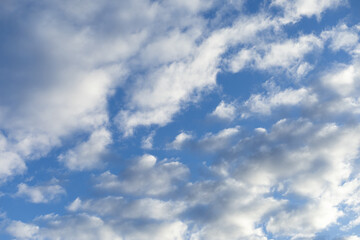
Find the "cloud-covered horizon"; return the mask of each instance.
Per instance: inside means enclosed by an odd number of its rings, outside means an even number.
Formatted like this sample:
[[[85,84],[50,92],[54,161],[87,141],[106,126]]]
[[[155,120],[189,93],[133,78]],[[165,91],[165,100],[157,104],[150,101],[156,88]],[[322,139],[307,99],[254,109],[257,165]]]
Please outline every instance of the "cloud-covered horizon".
[[[354,0],[258,0],[221,0],[138,0],[44,1],[2,0],[0,13],[0,238],[26,240],[86,240],[242,240],[303,239],[360,240],[360,173],[359,169],[360,131],[360,4]]]

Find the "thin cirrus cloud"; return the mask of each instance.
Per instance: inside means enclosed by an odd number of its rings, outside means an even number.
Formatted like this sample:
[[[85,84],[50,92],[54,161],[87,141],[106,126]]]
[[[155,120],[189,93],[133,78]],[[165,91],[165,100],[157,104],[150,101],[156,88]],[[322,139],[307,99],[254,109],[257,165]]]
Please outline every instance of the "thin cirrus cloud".
[[[359,18],[353,14],[358,5],[355,1],[325,0],[218,1],[188,0],[153,1],[147,0],[121,1],[36,1],[4,0],[0,12],[0,180],[2,209],[0,231],[0,239],[49,240],[53,239],[158,240],[299,239],[359,239],[360,176],[359,172],[360,126],[358,122],[360,111],[359,59],[360,53]]]

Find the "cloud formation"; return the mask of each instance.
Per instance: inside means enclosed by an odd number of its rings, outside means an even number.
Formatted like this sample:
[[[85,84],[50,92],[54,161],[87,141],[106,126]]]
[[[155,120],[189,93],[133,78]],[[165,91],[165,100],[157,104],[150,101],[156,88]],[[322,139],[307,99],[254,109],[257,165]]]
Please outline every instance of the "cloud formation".
[[[359,172],[360,128],[358,121],[360,112],[359,23],[351,8],[358,6],[351,1],[330,0],[212,1],[199,0],[69,1],[36,1],[4,0],[0,12],[0,104],[0,187],[3,212],[0,217],[0,239],[39,239],[180,240],[226,240],[315,239],[322,238],[352,240],[360,239],[356,232],[360,225],[360,176]]]

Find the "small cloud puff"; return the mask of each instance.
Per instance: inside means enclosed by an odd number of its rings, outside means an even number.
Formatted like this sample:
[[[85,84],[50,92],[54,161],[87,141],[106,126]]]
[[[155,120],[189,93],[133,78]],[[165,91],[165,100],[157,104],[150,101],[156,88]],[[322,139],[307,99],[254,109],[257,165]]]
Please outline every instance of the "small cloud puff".
[[[154,196],[166,194],[176,189],[175,182],[182,181],[186,179],[190,170],[182,163],[175,161],[170,161],[164,160],[158,163],[155,156],[146,154],[135,159],[122,173],[117,176],[107,171],[95,178],[97,188],[103,190],[119,192],[137,195],[145,195]]]
[[[79,171],[93,169],[102,165],[102,157],[105,152],[107,147],[112,141],[111,134],[106,128],[102,128],[97,130],[92,133],[87,141],[82,143],[78,145],[73,149],[69,150],[67,153],[59,155],[58,160],[66,165],[65,166],[71,170],[77,170]]]
[[[178,134],[172,142],[167,144],[166,147],[168,149],[180,150],[181,149],[192,139],[195,137],[190,133],[184,132],[180,132],[182,133]]]
[[[31,224],[24,223],[20,221],[13,221],[7,226],[6,230],[8,233],[17,239],[35,239],[37,234],[39,231],[39,227],[35,225]]]
[[[15,196],[19,197],[23,197],[27,198],[27,200],[33,203],[47,203],[53,200],[54,200],[62,195],[66,194],[66,192],[64,188],[57,184],[42,185],[34,186],[30,186],[24,183],[22,183],[18,185],[18,190]]]
[[[231,121],[235,119],[236,115],[236,106],[232,103],[226,103],[223,101],[221,101],[214,111],[211,114],[211,115],[220,119],[227,120]]]

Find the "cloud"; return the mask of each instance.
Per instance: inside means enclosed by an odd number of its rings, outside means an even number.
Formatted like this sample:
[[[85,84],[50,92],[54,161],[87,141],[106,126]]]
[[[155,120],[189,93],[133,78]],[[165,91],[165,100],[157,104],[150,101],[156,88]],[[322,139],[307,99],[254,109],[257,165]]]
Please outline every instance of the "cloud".
[[[67,208],[71,211],[84,211],[89,212],[103,216],[125,219],[141,219],[164,220],[170,220],[174,219],[183,211],[185,206],[182,202],[166,201],[162,201],[157,199],[149,198],[145,198],[133,200],[128,200],[122,197],[114,197],[110,196],[108,197],[95,200],[91,199],[91,200],[82,201],[78,198]]]
[[[152,131],[147,137],[143,137],[142,139],[141,146],[143,149],[152,149],[153,147],[153,139],[155,135],[155,131]]]
[[[97,239],[112,240],[121,240],[123,239],[114,229],[99,218],[95,216],[91,216],[86,214],[81,214],[73,216],[65,216],[61,217],[56,215],[46,215],[37,219],[38,223],[42,225],[38,234],[35,238],[40,240],[45,239],[66,239],[73,240],[77,239],[82,240],[93,240]]]
[[[289,236],[293,236],[293,238],[311,238],[315,236],[315,233],[325,228],[331,224],[336,223],[337,219],[344,214],[335,206],[333,206],[325,201],[318,202],[310,203],[305,206],[298,209],[294,209],[288,212],[282,212],[275,216],[271,217],[266,227],[267,230],[275,234]]]
[[[276,23],[268,20],[266,16],[260,14],[256,17],[246,17],[239,19],[230,27],[214,31],[198,45],[192,49],[191,54],[181,61],[173,62],[155,69],[147,73],[146,77],[139,77],[129,94],[128,109],[121,110],[117,116],[116,121],[125,136],[133,135],[133,131],[137,126],[164,125],[172,121],[173,116],[182,109],[189,103],[198,101],[202,94],[216,86],[216,75],[219,71],[219,66],[221,59],[221,55],[225,53],[229,47],[239,44],[251,42],[257,35],[263,31],[271,29]]]
[[[334,9],[339,6],[344,4],[344,1],[338,0],[323,0],[319,1],[315,0],[298,0],[289,2],[285,0],[274,0],[271,4],[275,6],[279,6],[283,8],[284,12],[284,17],[283,21],[287,23],[288,22],[294,22],[298,20],[303,16],[308,17],[316,16],[320,20],[322,13],[329,9]]]
[[[148,0],[120,1],[38,1],[25,4],[18,1],[4,0],[0,18],[6,20],[9,29],[0,40],[0,53],[6,61],[0,61],[0,69],[3,79],[0,89],[0,181],[5,182],[17,174],[24,174],[30,161],[42,158],[53,168],[54,157],[72,172],[104,168],[102,175],[95,172],[67,173],[70,180],[78,180],[78,176],[91,177],[95,194],[85,194],[69,185],[68,192],[56,182],[31,185],[18,178],[11,185],[19,187],[15,195],[33,203],[49,203],[71,192],[72,203],[66,202],[66,210],[39,216],[21,215],[17,221],[5,218],[2,224],[6,232],[16,239],[103,239],[120,240],[175,239],[208,240],[288,238],[315,238],[317,234],[332,227],[348,231],[359,223],[360,179],[357,169],[360,140],[360,127],[357,120],[360,109],[358,78],[359,26],[338,25],[318,34],[299,34],[298,28],[303,26],[302,17],[316,17],[320,21],[324,12],[344,4],[341,0],[270,1],[260,4],[257,13],[249,13],[250,9],[242,9],[244,1],[230,2],[195,0],[152,1]],[[215,109],[205,110],[215,117],[228,120],[226,129],[213,125],[201,126],[201,134],[196,127],[189,132],[176,130],[179,134],[161,150],[153,148],[155,132],[151,127],[167,125],[194,103],[202,107],[201,99],[219,86],[218,73],[229,71],[236,73],[245,69],[251,72],[260,71],[261,79],[270,78],[263,86],[264,93],[244,89],[251,96],[242,103],[221,101]],[[147,154],[121,161],[119,165],[105,164],[108,150],[130,156],[145,150],[158,151],[153,155]],[[349,57],[345,64],[329,63],[327,56],[338,56],[340,49]],[[171,158],[173,154],[186,158],[193,150],[204,153],[189,159]],[[311,70],[319,66],[324,69],[307,78]],[[43,178],[44,171],[34,171],[31,176]],[[170,134],[184,122],[180,121],[170,127]],[[237,119],[238,112],[242,112],[242,119]],[[142,132],[141,125],[150,128]],[[343,239],[358,239],[355,235]],[[320,28],[328,22],[319,22]],[[239,99],[246,96],[239,92]]]
[[[16,192],[15,196],[19,197],[23,197],[27,198],[27,200],[33,203],[47,203],[52,201],[58,198],[62,195],[66,194],[66,192],[64,188],[59,185],[55,184],[44,185],[30,186],[24,183],[22,183],[17,186],[18,187],[18,191]]]
[[[279,208],[283,203],[272,198],[264,198],[260,197],[268,190],[262,188],[247,186],[231,177],[222,181],[207,181],[190,184],[188,186],[186,198],[190,205],[188,212],[188,216],[194,223],[196,227],[192,233],[193,239],[215,239],[266,239],[265,234],[262,230],[256,223],[260,221],[266,214]]]
[[[302,77],[312,68],[310,64],[303,59],[309,54],[314,54],[315,50],[319,50],[322,49],[323,45],[322,39],[312,34],[309,35],[302,35],[298,38],[282,40],[282,41],[277,40],[275,42],[270,39],[265,41],[261,44],[257,44],[251,48],[243,48],[229,60],[229,69],[233,72],[238,72],[244,68],[247,67],[263,70],[272,71],[280,69],[291,74],[296,77]]]
[[[178,134],[172,142],[167,144],[166,146],[168,149],[172,149],[179,150],[183,148],[190,140],[194,138],[195,137],[191,135],[191,133],[182,132]]]
[[[271,82],[266,82],[264,85],[268,90],[266,94],[252,94],[243,104],[245,108],[243,114],[242,112],[242,117],[247,117],[252,114],[270,115],[274,109],[284,107],[290,107],[299,106],[310,105],[317,102],[316,94],[312,93],[311,89],[303,88],[295,89],[289,88],[281,90],[277,87]]]
[[[356,26],[352,27],[348,27],[346,24],[342,24],[335,27],[330,30],[324,31],[321,33],[321,37],[325,39],[326,40],[330,40],[330,44],[329,47],[334,51],[338,51],[342,49],[346,51],[347,52],[354,53],[355,47],[358,47],[359,41],[359,35],[358,37],[359,30]]]
[[[211,114],[211,116],[217,117],[217,118],[231,121],[235,119],[236,115],[236,107],[231,103],[228,104],[223,101],[222,100],[219,104]]]
[[[112,142],[111,136],[109,131],[103,128],[93,132],[89,137],[88,141],[82,143],[78,145],[73,149],[64,154],[59,155],[58,160],[64,163],[66,167],[72,170],[86,170],[96,168],[102,164],[101,160],[103,155],[106,151],[106,147]]]
[[[31,224],[27,224],[20,221],[12,221],[6,229],[7,232],[14,237],[15,237],[18,239],[34,239],[39,230],[39,227],[35,225]]]
[[[360,237],[356,235],[353,235],[346,237],[340,239],[345,240],[359,240],[360,238]]]
[[[353,95],[359,87],[358,84],[358,80],[360,76],[360,74],[356,67],[357,63],[354,67],[354,65],[343,66],[345,65],[340,65],[335,68],[329,73],[322,77],[322,84],[326,87],[339,94],[343,96],[346,96]]]
[[[133,163],[128,166],[126,170],[117,176],[107,171],[96,178],[96,188],[104,190],[127,193],[127,194],[155,196],[159,195],[163,195],[175,190],[176,188],[175,182],[182,181],[188,177],[189,170],[186,166],[179,162],[175,161],[168,161],[164,160],[158,163],[155,156],[146,154],[135,159]]]
[[[226,157],[220,158],[218,163],[211,168],[221,175],[232,176],[249,186],[266,186],[267,190],[282,183],[283,187],[279,191],[283,199],[289,199],[289,204],[296,199],[302,198],[303,203],[299,203],[298,210],[293,207],[288,210],[284,210],[277,214],[273,213],[273,219],[268,221],[267,230],[277,235],[294,236],[312,236],[319,231],[336,222],[343,213],[337,206],[346,201],[353,192],[350,188],[343,189],[343,183],[349,181],[352,172],[351,163],[358,157],[358,145],[360,140],[357,136],[358,127],[341,128],[333,124],[317,126],[305,120],[292,121],[282,120],[274,125],[271,132],[243,139],[234,147],[230,148],[229,153],[221,155]],[[306,224],[306,227],[299,227]],[[318,199],[315,203],[313,199]]]
[[[201,149],[205,151],[212,152],[216,152],[221,150],[227,147],[232,140],[240,133],[240,128],[241,127],[237,126],[236,127],[224,129],[215,134],[211,133],[206,134],[206,135],[197,142],[197,146]]]

